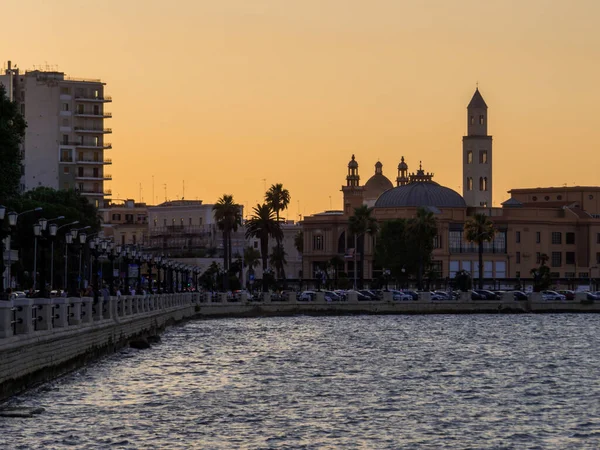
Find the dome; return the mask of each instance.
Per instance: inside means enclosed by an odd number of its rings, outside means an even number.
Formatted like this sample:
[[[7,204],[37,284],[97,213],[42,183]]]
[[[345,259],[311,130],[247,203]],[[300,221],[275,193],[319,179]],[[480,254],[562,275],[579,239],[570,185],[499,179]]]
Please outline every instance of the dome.
[[[449,188],[440,185],[432,181],[414,182],[385,191],[376,201],[375,207],[388,208],[417,207],[423,207],[428,206],[442,208],[462,208],[466,207],[466,203],[460,194]]]
[[[355,156],[353,153],[351,161],[348,164],[348,168],[358,168],[358,164],[356,160],[355,161]]]
[[[365,192],[364,197],[367,198],[377,198],[384,192],[388,190],[393,188],[392,182],[385,176],[381,173],[376,173],[365,183],[364,188]]]

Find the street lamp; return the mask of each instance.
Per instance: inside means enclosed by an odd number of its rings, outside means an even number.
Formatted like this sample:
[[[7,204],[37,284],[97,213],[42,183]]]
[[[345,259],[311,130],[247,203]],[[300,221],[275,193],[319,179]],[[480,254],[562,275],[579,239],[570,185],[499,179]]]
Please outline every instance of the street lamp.
[[[12,255],[11,249],[12,241],[12,230],[16,227],[18,222],[18,218],[25,214],[33,212],[42,212],[41,206],[36,208],[32,209],[19,213],[12,211],[7,214],[10,228],[9,236],[10,236],[8,247],[8,255],[9,259],[8,261],[7,276],[8,280],[9,288],[11,288],[11,277]]]
[[[39,289],[40,293],[40,297],[46,297],[46,262],[45,253],[47,240],[53,241],[58,229],[58,225],[53,222],[64,219],[64,216],[59,216],[52,219],[47,219],[43,218],[38,221],[41,226],[41,232],[42,244],[41,242],[42,249],[41,260],[42,264],[39,283],[40,285]],[[51,261],[51,270],[53,267],[53,261]],[[37,272],[34,270],[34,276],[37,276]],[[53,258],[53,247],[51,257]],[[45,231],[47,237],[44,236]]]
[[[79,221],[75,221],[68,224],[63,225],[59,227],[55,224],[50,225],[51,249],[51,264],[50,287],[52,291],[54,284],[54,239],[57,235],[59,231],[63,228],[70,226],[79,224]],[[71,236],[70,233],[66,233],[65,239],[69,236]],[[66,282],[63,288],[66,292]],[[65,280],[66,278],[66,268],[65,270]],[[72,237],[71,240],[72,243]],[[65,253],[66,256],[66,250]]]
[[[42,224],[41,220],[33,226],[34,240],[34,254],[33,277],[33,289],[35,293],[37,286],[37,248],[38,238],[40,237],[42,229]]]
[[[388,285],[389,279],[391,273],[389,269],[384,269],[383,272],[383,274],[385,282],[385,290],[387,293],[388,289]]]
[[[589,268],[589,290],[591,294],[593,287],[592,269],[598,269],[598,266],[593,266]]]

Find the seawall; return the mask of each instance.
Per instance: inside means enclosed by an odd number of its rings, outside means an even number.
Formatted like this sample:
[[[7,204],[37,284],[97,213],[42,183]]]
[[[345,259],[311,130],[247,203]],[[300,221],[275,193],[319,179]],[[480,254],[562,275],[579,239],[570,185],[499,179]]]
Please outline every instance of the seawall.
[[[282,301],[271,301],[270,294],[264,294],[260,301],[248,302],[244,295],[234,301],[225,294],[218,294],[212,297],[195,293],[169,294],[145,296],[112,297],[95,302],[91,298],[18,299],[8,302],[0,301],[0,401],[42,382],[50,380],[124,346],[134,339],[156,335],[166,326],[189,318],[248,317],[298,315],[391,314],[579,313],[600,313],[600,303],[588,303],[581,297],[571,302],[549,302],[534,294],[526,302],[514,301],[510,295],[499,301],[472,301],[467,294],[455,301],[432,301],[426,293],[416,301],[393,301],[390,293],[385,293],[382,301],[359,302],[351,292],[345,302],[326,302],[320,291],[312,302],[298,301],[296,294],[291,293]]]

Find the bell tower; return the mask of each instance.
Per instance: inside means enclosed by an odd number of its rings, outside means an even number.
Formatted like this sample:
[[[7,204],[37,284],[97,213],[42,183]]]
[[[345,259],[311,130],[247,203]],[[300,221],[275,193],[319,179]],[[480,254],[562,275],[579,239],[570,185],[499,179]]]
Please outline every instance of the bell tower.
[[[397,184],[397,186],[403,186],[409,183],[408,172],[408,167],[405,161],[404,156],[401,156],[401,161],[398,166],[398,175],[396,180]]]
[[[463,197],[468,206],[475,207],[492,207],[492,136],[488,136],[488,108],[480,92],[477,88],[467,108],[467,135],[463,137]]]

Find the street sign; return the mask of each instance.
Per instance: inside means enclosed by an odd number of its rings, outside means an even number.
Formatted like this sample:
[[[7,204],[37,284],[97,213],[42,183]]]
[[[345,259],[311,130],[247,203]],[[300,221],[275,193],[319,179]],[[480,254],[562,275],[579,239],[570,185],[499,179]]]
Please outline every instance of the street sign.
[[[254,274],[250,274],[249,277],[249,281],[251,281],[251,282],[255,280],[255,276]]]

